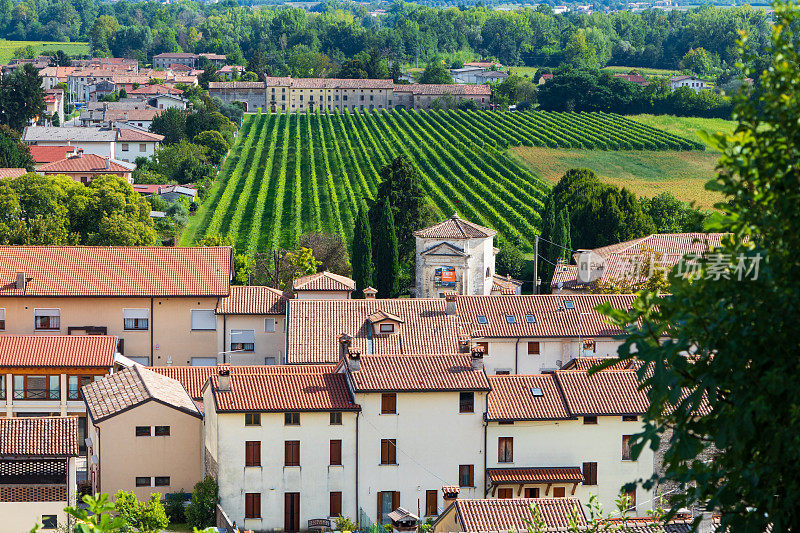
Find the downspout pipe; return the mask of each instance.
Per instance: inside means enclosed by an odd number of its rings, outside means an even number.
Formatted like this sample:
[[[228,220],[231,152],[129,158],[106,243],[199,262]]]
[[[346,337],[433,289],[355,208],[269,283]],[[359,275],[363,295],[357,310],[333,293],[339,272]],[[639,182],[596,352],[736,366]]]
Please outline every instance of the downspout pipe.
[[[519,374],[518,365],[518,346],[521,340],[521,338],[517,338],[515,345],[515,367],[514,372],[515,374]]]

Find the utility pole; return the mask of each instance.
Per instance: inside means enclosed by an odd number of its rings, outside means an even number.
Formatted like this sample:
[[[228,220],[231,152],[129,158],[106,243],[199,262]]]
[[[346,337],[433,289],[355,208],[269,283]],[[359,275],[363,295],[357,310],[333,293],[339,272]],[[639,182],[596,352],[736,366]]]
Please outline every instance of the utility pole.
[[[534,244],[534,252],[535,260],[534,260],[533,291],[534,295],[539,293],[538,282],[538,255],[539,239],[539,235],[535,235]]]

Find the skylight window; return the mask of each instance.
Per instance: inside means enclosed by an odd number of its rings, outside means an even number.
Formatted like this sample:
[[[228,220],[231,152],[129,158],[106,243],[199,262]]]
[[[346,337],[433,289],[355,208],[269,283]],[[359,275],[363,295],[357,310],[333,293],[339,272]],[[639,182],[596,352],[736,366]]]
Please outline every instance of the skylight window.
[[[477,315],[477,322],[480,324],[488,324],[488,321],[486,316],[484,315]]]
[[[543,390],[540,388],[531,388],[531,394],[535,397],[542,397],[543,395]]]
[[[536,323],[535,316],[532,314],[526,314],[525,318],[527,323],[530,324],[534,324]]]
[[[514,315],[506,315],[506,319],[507,323],[512,324],[517,324],[516,319]]]
[[[564,300],[564,305],[565,309],[575,309],[574,302],[571,300]]]

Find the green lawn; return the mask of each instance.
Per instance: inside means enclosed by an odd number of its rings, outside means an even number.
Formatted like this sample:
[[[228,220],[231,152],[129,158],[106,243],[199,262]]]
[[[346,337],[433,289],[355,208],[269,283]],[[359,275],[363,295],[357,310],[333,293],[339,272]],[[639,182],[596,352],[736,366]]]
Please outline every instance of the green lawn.
[[[41,54],[48,51],[62,50],[69,55],[85,55],[89,53],[89,44],[84,42],[58,42],[36,41],[14,41],[0,40],[0,63],[7,63],[13,56],[16,49],[29,45],[33,46],[37,54]]]
[[[626,117],[630,119],[689,139],[706,143],[697,135],[697,131],[702,130],[710,132],[717,132],[732,133],[736,125],[736,121],[711,118],[689,117],[678,117],[670,115],[655,115],[643,114],[641,115],[630,115]]]
[[[705,183],[712,178],[719,154],[712,151],[614,151],[571,149],[557,149],[537,147],[513,147],[508,152],[525,165],[536,175],[555,184],[567,170],[573,168],[586,168],[592,170],[606,182],[619,186],[625,186],[638,196],[653,197],[666,190],[683,201],[694,202],[698,208],[708,209],[721,199],[721,195],[704,189]]]

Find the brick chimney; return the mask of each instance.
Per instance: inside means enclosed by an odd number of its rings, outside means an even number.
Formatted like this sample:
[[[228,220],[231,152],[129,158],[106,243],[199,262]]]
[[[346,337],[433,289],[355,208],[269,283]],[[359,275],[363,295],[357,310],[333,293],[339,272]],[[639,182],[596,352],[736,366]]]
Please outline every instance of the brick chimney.
[[[456,295],[451,293],[450,293],[445,296],[446,306],[446,315],[452,316],[456,314]]]
[[[360,352],[354,351],[348,353],[347,359],[348,369],[352,372],[358,372],[360,369]]]
[[[471,353],[471,365],[472,369],[477,370],[483,369],[484,346],[473,346]]]
[[[17,272],[16,275],[16,279],[15,288],[19,290],[25,290],[26,288],[26,283],[27,281],[24,272]]]
[[[342,333],[338,336],[339,348],[339,359],[342,361],[346,361],[349,350],[352,343],[352,337],[346,333]]]
[[[223,364],[218,366],[218,391],[231,391],[231,384],[230,380],[231,370],[231,365]]]
[[[369,286],[365,288],[364,288],[362,292],[363,292],[365,299],[375,299],[376,295],[378,291],[373,287]]]
[[[444,507],[445,509],[452,503],[457,500],[461,489],[457,486],[444,486],[442,487]]]

